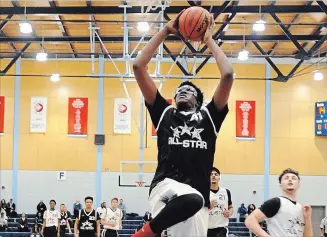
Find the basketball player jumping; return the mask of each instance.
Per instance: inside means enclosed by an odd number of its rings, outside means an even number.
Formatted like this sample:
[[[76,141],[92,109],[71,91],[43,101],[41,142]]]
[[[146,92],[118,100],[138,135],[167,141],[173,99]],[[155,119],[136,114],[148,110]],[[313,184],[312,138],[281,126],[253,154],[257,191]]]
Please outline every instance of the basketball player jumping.
[[[211,173],[210,179],[211,179],[210,205],[209,216],[209,222],[208,237],[228,237],[228,229],[229,219],[233,214],[233,209],[231,195],[230,191],[227,189],[219,186],[220,178],[220,172],[217,168],[213,167]]]
[[[245,224],[251,231],[260,237],[267,237],[271,236],[278,237],[313,237],[312,223],[311,219],[312,211],[311,207],[306,205],[302,205],[297,202],[297,192],[300,186],[300,178],[297,171],[290,169],[285,169],[279,177],[279,181],[283,196],[273,198],[265,202],[260,208],[253,211],[246,219]],[[266,219],[267,221],[267,225],[269,234],[267,233],[261,228],[259,223]]]
[[[231,63],[212,38],[213,19],[211,18],[208,28],[202,41],[209,47],[216,61],[221,74],[221,80],[210,103],[202,108],[203,95],[200,89],[191,82],[183,82],[177,89],[174,97],[177,108],[173,108],[161,95],[157,89],[155,84],[147,72],[147,66],[159,46],[169,34],[179,35],[176,26],[177,20],[171,21],[147,43],[135,61],[133,67],[137,82],[142,92],[153,123],[156,127],[158,151],[158,164],[154,178],[151,183],[149,200],[152,214],[154,218],[133,236],[138,237],[150,237],[170,227],[169,232],[174,237],[184,237],[207,236],[209,214],[210,174],[214,158],[216,137],[228,112],[227,104],[233,82],[233,71]]]
[[[85,200],[85,208],[79,211],[78,217],[76,217],[74,228],[74,233],[75,237],[94,237],[96,233],[97,237],[100,237],[100,218],[97,212],[93,209],[92,204],[93,206],[93,197],[86,197]]]

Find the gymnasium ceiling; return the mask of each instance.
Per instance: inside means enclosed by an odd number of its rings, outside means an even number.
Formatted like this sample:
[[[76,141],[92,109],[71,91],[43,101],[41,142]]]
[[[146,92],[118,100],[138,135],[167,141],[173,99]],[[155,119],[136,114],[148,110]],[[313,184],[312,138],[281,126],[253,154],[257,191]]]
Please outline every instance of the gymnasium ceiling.
[[[86,0],[25,0],[21,1],[0,0],[0,58],[16,58],[20,56],[27,58],[32,58],[43,49],[48,53],[48,57],[57,58],[91,58],[90,32],[89,27],[94,26],[105,46],[101,46],[97,38],[94,51],[95,58],[102,54],[106,55],[106,49],[113,58],[122,58],[124,50],[124,17],[122,5],[128,5],[127,11],[128,39],[129,52],[134,51],[133,58],[152,35],[157,32],[160,20],[158,13],[161,9],[157,0],[130,0],[124,1],[106,0],[100,1]],[[205,0],[200,1],[172,0],[166,2],[169,6],[165,8],[164,21],[171,19],[184,8],[195,5],[202,5],[216,16],[216,28],[214,32],[214,37],[219,43],[226,54],[232,57],[237,57],[238,52],[245,48],[249,51],[251,57],[265,57],[269,63],[271,57],[295,58],[305,60],[315,57],[325,56],[327,45],[325,41],[327,32],[327,10],[326,1],[287,1],[283,0],[269,1],[244,0],[240,1]],[[173,36],[166,39],[163,53],[164,57],[175,57],[180,54],[202,58],[210,58],[210,52],[200,44],[188,43],[188,47],[183,51],[184,42]],[[154,25],[136,49],[135,47],[143,34],[137,31],[136,26],[138,21],[154,21]],[[32,24],[33,34],[22,34],[19,29],[19,23],[27,19]],[[262,32],[253,32],[252,25],[261,18],[266,21],[266,30]],[[148,13],[144,13],[150,4],[154,5]]]

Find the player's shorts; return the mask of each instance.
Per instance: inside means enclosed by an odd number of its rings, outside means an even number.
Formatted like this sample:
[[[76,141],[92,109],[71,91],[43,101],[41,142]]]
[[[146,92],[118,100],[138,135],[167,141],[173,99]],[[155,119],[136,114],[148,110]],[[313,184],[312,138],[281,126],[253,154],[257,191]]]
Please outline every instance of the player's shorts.
[[[180,183],[174,180],[166,178],[156,185],[152,190],[149,199],[152,216],[154,217],[164,208],[166,204],[163,200],[169,200],[183,195],[190,194],[198,194],[203,198],[202,194],[195,189],[190,186],[186,184]],[[207,207],[202,207],[195,215],[180,223],[168,228],[168,236],[177,237],[205,237],[207,236],[209,217],[209,212]],[[204,198],[203,201],[204,204]]]
[[[101,234],[102,237],[118,237],[118,234],[116,230],[108,229],[104,229]]]
[[[208,233],[207,237],[228,237],[228,234],[229,232],[227,227],[217,227],[219,228],[209,229],[208,228]]]

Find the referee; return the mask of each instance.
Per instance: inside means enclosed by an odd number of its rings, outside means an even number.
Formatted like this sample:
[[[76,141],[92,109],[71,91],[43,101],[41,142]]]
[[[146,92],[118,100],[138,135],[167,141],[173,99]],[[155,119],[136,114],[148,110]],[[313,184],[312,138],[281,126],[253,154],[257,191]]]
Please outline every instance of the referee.
[[[44,212],[43,221],[42,231],[43,237],[56,237],[60,235],[59,221],[61,217],[59,211],[55,210],[56,201],[54,200],[50,200],[49,205],[50,203],[50,209],[49,209]]]

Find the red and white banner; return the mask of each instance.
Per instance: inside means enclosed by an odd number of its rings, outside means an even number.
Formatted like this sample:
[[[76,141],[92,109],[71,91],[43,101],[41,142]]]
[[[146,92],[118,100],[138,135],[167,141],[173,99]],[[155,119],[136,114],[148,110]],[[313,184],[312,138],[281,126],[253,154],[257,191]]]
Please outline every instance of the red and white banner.
[[[4,96],[0,96],[0,134],[3,134],[4,132],[4,120],[5,104],[5,98]]]
[[[68,134],[73,135],[87,135],[88,117],[88,98],[69,98],[68,105]]]
[[[30,132],[33,133],[45,133],[46,131],[46,126],[47,106],[47,98],[45,97],[32,97],[31,100],[31,108],[30,127]]]
[[[114,103],[114,133],[119,134],[131,134],[131,103],[130,99],[120,98],[115,98]]]
[[[255,137],[255,101],[236,101],[236,136],[237,138],[241,138],[248,139],[246,138],[254,139]]]
[[[157,138],[156,129],[152,123],[152,129],[151,134],[153,138]],[[172,101],[172,99],[167,99],[167,102],[170,104],[172,104],[173,99]]]

